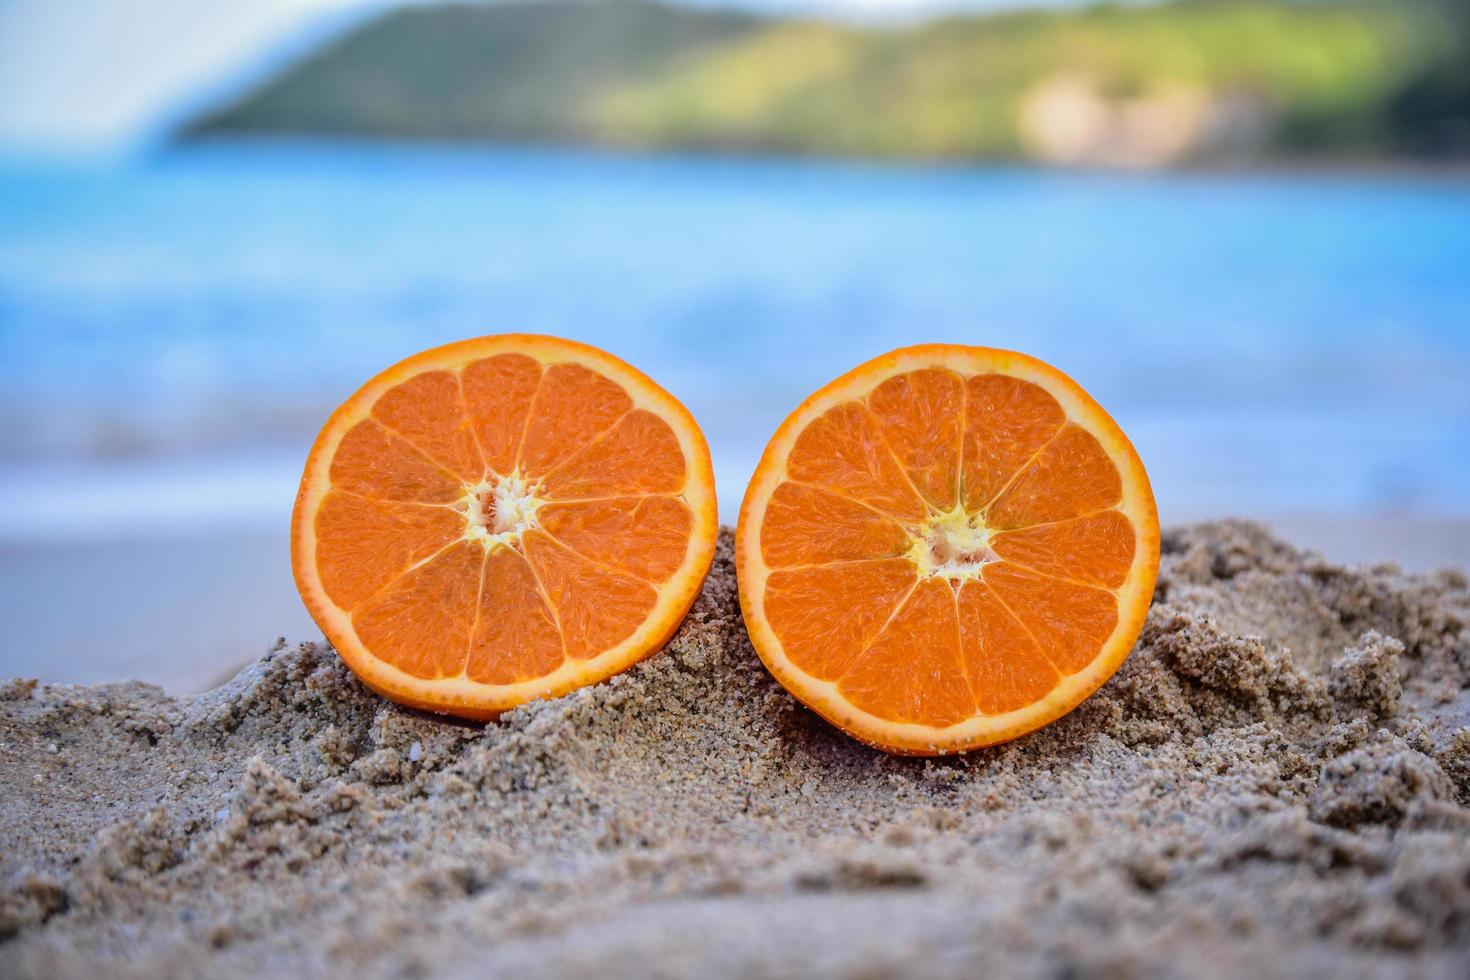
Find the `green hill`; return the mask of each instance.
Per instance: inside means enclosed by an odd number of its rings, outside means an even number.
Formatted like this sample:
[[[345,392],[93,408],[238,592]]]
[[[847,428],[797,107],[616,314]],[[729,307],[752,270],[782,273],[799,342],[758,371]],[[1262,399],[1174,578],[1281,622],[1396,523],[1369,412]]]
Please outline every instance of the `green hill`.
[[[1149,7],[1104,5],[1076,11],[952,17],[914,26],[877,28],[661,6],[642,0],[548,0],[541,2],[406,8],[367,24],[233,104],[188,125],[185,137],[256,133],[516,141],[559,141],[661,148],[710,148],[937,158],[1035,157],[1066,163],[1151,166],[1203,159],[1268,154],[1470,153],[1470,12],[1455,0],[1196,0]]]
[[[558,1],[476,5],[459,4],[396,10],[372,21],[228,108],[192,123],[189,133],[258,132],[496,140],[585,139],[591,132],[587,109],[602,91],[662,72],[673,62],[732,45],[761,27],[755,18],[734,13],[686,11],[645,2]]]

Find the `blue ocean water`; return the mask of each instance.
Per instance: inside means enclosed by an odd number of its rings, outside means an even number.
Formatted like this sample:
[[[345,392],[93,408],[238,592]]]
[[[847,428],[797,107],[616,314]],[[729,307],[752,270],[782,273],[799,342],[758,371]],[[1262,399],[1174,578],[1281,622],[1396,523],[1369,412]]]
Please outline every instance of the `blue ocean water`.
[[[1232,514],[1470,514],[1470,183],[1395,175],[1110,175],[779,160],[630,156],[556,151],[260,144],[201,147],[109,167],[0,165],[0,539],[285,520],[301,458],[324,414],[372,373],[419,348],[468,336],[516,329],[587,339],[636,363],[686,402],[705,427],[717,460],[723,514],[731,520],[761,447],[780,420],[810,390],[859,362],[900,344],[953,341],[1026,350],[1073,374],[1122,423],[1146,459],[1166,519]]]

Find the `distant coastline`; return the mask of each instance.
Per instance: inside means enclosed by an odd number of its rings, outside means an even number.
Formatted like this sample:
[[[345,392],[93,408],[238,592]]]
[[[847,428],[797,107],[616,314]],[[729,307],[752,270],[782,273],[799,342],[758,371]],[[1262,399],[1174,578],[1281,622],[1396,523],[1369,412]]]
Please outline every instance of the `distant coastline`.
[[[1103,164],[1059,164],[1022,158],[873,156],[817,149],[788,151],[759,148],[716,148],[462,137],[424,137],[390,138],[353,134],[192,131],[158,147],[149,158],[164,161],[174,154],[200,150],[301,150],[390,152],[394,150],[475,154],[517,153],[621,158],[680,159],[782,165],[805,161],[822,165],[957,171],[1022,171],[1041,169],[1084,175],[1091,173],[1116,177],[1134,172],[1140,175],[1250,177],[1397,177],[1456,184],[1470,181],[1470,156],[1346,155],[1271,155],[1235,160],[1198,159],[1181,161],[1164,168],[1120,168]]]
[[[1033,162],[1079,168],[1253,170],[1406,168],[1432,174],[1470,172],[1470,9],[1449,0],[1410,0],[1392,4],[1358,0],[1183,0],[1155,6],[1099,6],[1078,10],[955,16],[914,25],[875,27],[665,6],[645,0],[551,0],[475,6],[449,5],[399,9],[372,20],[239,98],[180,127],[180,141],[260,135],[518,144],[582,145],[616,149],[903,160]]]

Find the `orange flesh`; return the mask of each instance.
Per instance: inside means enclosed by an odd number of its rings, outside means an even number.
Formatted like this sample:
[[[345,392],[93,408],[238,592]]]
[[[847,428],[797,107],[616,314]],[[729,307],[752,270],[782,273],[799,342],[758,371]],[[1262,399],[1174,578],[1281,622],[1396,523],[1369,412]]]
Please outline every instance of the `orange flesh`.
[[[296,515],[293,559],[304,598],[328,636],[365,681],[389,696],[422,707],[484,718],[529,698],[565,691],[623,668],[665,641],[691,603],[712,557],[715,533],[713,481],[703,440],[682,406],[640,375],[603,352],[551,338],[507,337],[472,341],[420,355],[371,382],[329,422],[309,462]]]
[[[839,380],[814,396],[777,434],[747,495],[737,539],[743,605],[757,651],[793,693],[860,738],[897,752],[952,752],[1017,736],[1067,711],[1110,675],[1131,646],[1151,594],[1157,561],[1157,522],[1142,466],[1116,426],[1069,379],[1031,359],[1002,352],[936,346],[896,352]]]

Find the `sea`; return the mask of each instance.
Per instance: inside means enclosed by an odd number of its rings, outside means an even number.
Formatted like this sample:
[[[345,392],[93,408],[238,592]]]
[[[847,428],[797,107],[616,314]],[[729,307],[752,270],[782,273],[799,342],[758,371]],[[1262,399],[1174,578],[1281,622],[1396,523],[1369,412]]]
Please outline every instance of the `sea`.
[[[80,656],[87,637],[50,645],[66,603],[50,595],[71,583],[100,616],[130,610],[127,590],[199,582],[197,563],[221,542],[252,541],[220,575],[220,590],[265,582],[294,604],[281,543],[308,443],[329,411],[377,370],[426,346],[507,330],[561,335],[595,343],[639,366],[683,401],[703,426],[715,458],[722,517],[732,522],[760,450],[779,422],[812,388],[895,346],[942,340],[1029,352],[1060,367],[1087,388],[1131,435],[1151,475],[1166,523],[1223,516],[1470,521],[1470,179],[1387,171],[1110,174],[964,165],[902,165],[762,157],[674,156],[548,149],[251,141],[174,147],[119,161],[0,160],[0,617],[40,652],[0,654],[0,670]],[[204,603],[202,613],[163,588],[138,649],[159,641],[159,623],[238,619],[241,651],[264,629],[244,596],[232,614]]]

